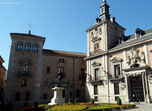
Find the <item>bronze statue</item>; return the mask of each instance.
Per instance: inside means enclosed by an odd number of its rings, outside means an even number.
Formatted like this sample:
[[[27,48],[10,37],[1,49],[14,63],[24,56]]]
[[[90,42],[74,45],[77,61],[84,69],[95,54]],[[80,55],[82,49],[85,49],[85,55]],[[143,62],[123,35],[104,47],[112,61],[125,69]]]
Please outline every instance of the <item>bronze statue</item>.
[[[61,81],[63,78],[63,73],[60,69],[57,75],[57,80],[58,78],[57,83],[57,87],[61,87]]]

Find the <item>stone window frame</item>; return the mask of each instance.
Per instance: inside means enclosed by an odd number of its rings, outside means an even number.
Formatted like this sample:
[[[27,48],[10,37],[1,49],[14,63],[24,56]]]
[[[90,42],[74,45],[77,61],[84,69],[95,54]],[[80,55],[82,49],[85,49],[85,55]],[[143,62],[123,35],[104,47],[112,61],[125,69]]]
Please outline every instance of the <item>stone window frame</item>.
[[[113,83],[114,91],[114,95],[120,95],[120,87],[118,86],[120,86],[119,83],[120,82],[115,82]],[[118,93],[117,93],[115,85],[117,84],[118,85],[117,89],[118,87]]]
[[[111,60],[112,64],[112,69],[113,73],[112,71],[112,76],[115,78],[119,78],[123,76],[122,71],[122,64],[123,60],[120,58],[115,57]],[[115,67],[116,65],[120,65],[120,73],[119,77],[116,77],[115,74]]]
[[[17,49],[18,51],[22,51],[24,47],[23,48],[23,43],[22,42],[18,42],[17,45]]]
[[[93,72],[94,70],[93,74],[93,78],[91,79],[95,80],[95,70],[98,69],[98,73],[99,73],[98,77],[101,77],[100,73],[101,75],[101,68],[100,70],[101,63],[97,62],[95,62],[92,64],[93,68]]]
[[[98,95],[98,85],[93,85],[93,93],[94,95]]]
[[[61,57],[59,59],[58,57],[58,62],[61,63],[65,63],[65,58]]]
[[[31,44],[30,43],[26,43],[25,46],[25,51],[31,51]]]
[[[34,52],[38,52],[39,47],[38,44],[33,44],[32,47],[32,51]]]

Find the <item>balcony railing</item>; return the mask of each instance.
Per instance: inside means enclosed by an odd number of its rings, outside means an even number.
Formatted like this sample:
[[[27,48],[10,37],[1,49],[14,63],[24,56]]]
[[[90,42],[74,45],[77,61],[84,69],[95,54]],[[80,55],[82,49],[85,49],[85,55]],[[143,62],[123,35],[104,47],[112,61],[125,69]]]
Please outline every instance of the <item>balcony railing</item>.
[[[99,49],[97,49],[95,50],[91,52],[90,51],[90,56],[92,56],[96,54],[99,54],[103,52],[103,50]]]
[[[94,84],[103,84],[103,80],[102,76],[94,76],[96,77],[91,77],[90,80],[91,83]]]
[[[19,73],[18,71],[16,76],[20,78],[21,77],[29,77],[27,78],[32,77],[32,72],[24,73],[19,71]]]

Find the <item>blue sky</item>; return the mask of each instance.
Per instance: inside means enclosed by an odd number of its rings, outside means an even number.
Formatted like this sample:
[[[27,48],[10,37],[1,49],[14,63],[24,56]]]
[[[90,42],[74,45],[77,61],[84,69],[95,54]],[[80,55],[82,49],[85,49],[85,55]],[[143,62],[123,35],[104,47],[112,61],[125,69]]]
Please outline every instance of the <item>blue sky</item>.
[[[86,46],[87,48],[86,42],[87,42],[86,38],[86,34],[85,30],[91,26],[95,23],[95,19],[99,16],[100,11],[99,8],[103,0],[0,0],[0,54],[4,59],[6,61],[4,65],[8,69],[8,64],[10,51],[11,41],[9,34],[13,32],[22,33],[28,33],[29,27],[29,23],[33,24],[31,25],[32,34],[46,37],[46,41],[43,49],[49,49],[69,51],[78,52],[86,52]],[[110,15],[116,17],[116,21],[121,25],[126,28],[126,35],[133,34],[136,28],[138,27],[142,29],[148,29],[152,27],[151,20],[152,22],[152,13],[151,15],[152,7],[151,8],[152,1],[150,0],[106,0],[110,6]]]

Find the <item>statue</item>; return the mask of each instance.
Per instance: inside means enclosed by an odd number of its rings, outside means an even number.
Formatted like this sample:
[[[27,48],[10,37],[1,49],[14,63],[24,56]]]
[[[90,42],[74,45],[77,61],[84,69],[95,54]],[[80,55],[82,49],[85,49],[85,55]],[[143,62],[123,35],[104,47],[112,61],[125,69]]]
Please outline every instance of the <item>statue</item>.
[[[127,54],[126,58],[126,62],[129,66],[131,64],[131,60],[129,55]]]
[[[61,81],[63,78],[63,73],[60,69],[57,75],[57,80],[58,78],[57,83],[57,87],[61,87]]]
[[[145,63],[145,55],[143,51],[141,53],[140,59],[142,63]]]

